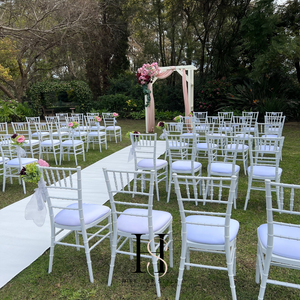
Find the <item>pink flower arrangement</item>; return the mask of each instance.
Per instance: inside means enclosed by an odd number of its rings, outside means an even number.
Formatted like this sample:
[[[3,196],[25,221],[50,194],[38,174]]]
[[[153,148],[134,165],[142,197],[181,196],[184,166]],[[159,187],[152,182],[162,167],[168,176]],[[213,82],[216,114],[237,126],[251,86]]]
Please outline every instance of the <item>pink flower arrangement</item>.
[[[174,118],[173,120],[177,122],[181,122],[182,118],[183,118],[182,115],[179,115],[175,117]]]
[[[117,118],[119,115],[118,113],[114,112],[113,115],[113,117]]]
[[[41,159],[40,158],[37,162],[38,165],[41,166],[45,167],[49,167],[49,164],[45,161]]]
[[[78,122],[71,122],[68,124],[69,128],[74,129],[75,129],[79,126]]]
[[[25,137],[23,135],[13,134],[11,137],[12,141],[12,145],[14,145],[22,147],[25,141]]]
[[[160,121],[158,122],[156,127],[159,129],[164,129],[165,123],[166,122]]]
[[[138,69],[137,74],[137,78],[140,85],[142,85],[150,83],[152,78],[160,73],[160,69],[158,66],[157,62],[155,62],[150,65],[151,64],[145,64],[140,68]]]
[[[95,116],[94,119],[95,121],[100,123],[102,119],[101,116]]]

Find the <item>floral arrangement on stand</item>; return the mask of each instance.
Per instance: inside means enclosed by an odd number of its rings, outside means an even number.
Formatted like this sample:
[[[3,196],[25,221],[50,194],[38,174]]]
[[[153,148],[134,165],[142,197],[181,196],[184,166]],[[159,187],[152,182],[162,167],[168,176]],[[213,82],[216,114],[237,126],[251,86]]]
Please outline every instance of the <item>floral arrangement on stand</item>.
[[[193,111],[191,111],[188,116],[191,117],[195,116],[194,115]]]
[[[68,125],[69,128],[72,129],[76,129],[79,125],[79,123],[77,122],[70,122]]]
[[[159,74],[160,70],[160,69],[158,66],[157,62],[155,62],[151,64],[145,64],[140,68],[138,69],[137,74],[138,83],[142,86],[144,95],[148,96],[147,97],[147,102],[144,107],[148,107],[150,104],[150,90],[148,89],[148,85],[151,81],[152,83],[152,78]]]
[[[94,119],[94,121],[100,123],[102,119],[102,117],[100,116],[95,116]]]
[[[13,134],[11,137],[12,143],[10,144],[17,146],[23,147],[23,145],[25,141],[25,137],[23,135]]]
[[[183,117],[182,115],[179,115],[175,117],[174,118],[173,120],[177,122],[181,122]]]
[[[162,128],[163,130],[165,126],[165,122],[161,121],[159,121],[156,126],[157,128],[162,130]]]
[[[36,183],[37,184],[41,178],[41,172],[38,166],[49,167],[49,164],[45,161],[41,159],[40,159],[36,162],[25,165],[27,166],[25,168],[24,166],[20,172],[20,177],[26,182]]]
[[[137,141],[138,137],[140,134],[140,132],[138,131],[131,131],[126,133],[126,138],[127,136],[130,140],[130,133],[132,133],[134,138],[134,141]]]

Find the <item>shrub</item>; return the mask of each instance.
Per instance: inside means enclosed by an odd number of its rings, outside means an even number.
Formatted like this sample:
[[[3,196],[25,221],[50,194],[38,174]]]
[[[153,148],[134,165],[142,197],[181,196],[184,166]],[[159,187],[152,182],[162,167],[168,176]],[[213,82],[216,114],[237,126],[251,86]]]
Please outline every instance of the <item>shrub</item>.
[[[12,100],[0,100],[0,122],[25,121],[27,117],[34,116],[34,114],[33,110],[29,108],[28,103],[21,104],[15,100],[11,99]]]

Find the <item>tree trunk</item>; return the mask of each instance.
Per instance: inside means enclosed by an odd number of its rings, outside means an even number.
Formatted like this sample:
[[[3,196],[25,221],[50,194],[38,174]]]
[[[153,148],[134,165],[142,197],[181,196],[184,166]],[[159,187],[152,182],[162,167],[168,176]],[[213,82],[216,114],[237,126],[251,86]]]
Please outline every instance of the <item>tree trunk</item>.
[[[300,83],[300,66],[299,61],[295,61],[295,66],[297,74],[298,83]]]
[[[0,90],[2,90],[5,94],[6,95],[11,99],[12,99],[16,98],[14,96],[4,85],[0,84]]]

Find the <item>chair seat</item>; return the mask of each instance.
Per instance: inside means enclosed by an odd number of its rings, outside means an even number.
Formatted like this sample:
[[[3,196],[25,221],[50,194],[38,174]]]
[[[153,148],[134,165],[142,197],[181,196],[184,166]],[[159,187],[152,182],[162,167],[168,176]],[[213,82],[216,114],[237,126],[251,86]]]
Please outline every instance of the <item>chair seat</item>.
[[[0,164],[4,163],[3,162],[3,158],[1,156],[0,158]],[[5,157],[4,160],[5,162],[9,160],[9,158]]]
[[[172,171],[175,172],[184,172],[191,171],[192,169],[192,161],[188,160],[179,160],[172,163]],[[194,171],[202,166],[201,163],[195,161],[194,164]]]
[[[197,143],[197,149],[200,150],[207,150],[208,148],[207,143]],[[217,148],[217,146],[219,145],[215,144],[214,143],[213,148]]]
[[[152,169],[154,168],[154,164],[153,159],[142,159],[137,163],[137,167],[139,168],[148,169]],[[156,159],[156,167],[159,168],[166,166],[169,163],[165,160],[159,159]]]
[[[94,204],[87,204],[83,203],[82,205],[83,209],[84,219],[85,224],[89,224],[93,222],[102,217],[110,211],[110,208],[106,206]],[[54,219],[55,223],[60,225],[69,226],[81,226],[80,222],[78,210],[72,210],[64,209],[57,214]],[[73,204],[66,206],[69,208],[78,208],[78,203]]]
[[[59,145],[60,143],[60,141],[58,140],[45,140],[41,142],[40,145],[42,146],[46,146]]]
[[[87,136],[87,132],[82,131],[79,133],[80,132],[75,132],[71,134],[75,137],[86,136]]]
[[[36,145],[40,143],[40,141],[38,140],[25,140],[24,145],[24,147],[29,146],[31,145],[29,144],[33,145]]]
[[[69,140],[67,140],[63,142],[62,141],[61,145],[66,146],[72,146],[74,142],[74,145],[78,145],[83,144],[83,141],[79,140],[73,140],[75,141]]]
[[[273,249],[272,253],[276,255],[292,259],[296,259],[300,260],[300,241],[284,238],[274,237]],[[273,226],[274,231],[274,235],[286,236],[294,238],[300,239],[300,228],[293,227],[285,225],[275,224]],[[265,249],[267,247],[268,229],[268,224],[263,224],[258,227],[258,237],[262,244]]]
[[[92,130],[99,130],[97,129],[101,130],[105,130],[105,126],[98,126],[94,125],[96,126],[90,126],[89,129]]]
[[[182,135],[186,136],[190,136],[193,137],[193,133],[191,132],[189,133],[183,133]],[[194,135],[199,136],[199,134],[197,133]]]
[[[268,134],[266,135],[262,135],[262,137],[263,137],[266,138],[264,137],[269,138],[276,138],[279,136],[275,134]]]
[[[128,208],[123,213],[131,214],[135,214],[145,216],[143,217],[124,215],[125,214],[120,215],[117,222],[118,230],[134,234],[149,234],[148,221],[148,209]],[[152,210],[153,232],[157,232],[162,228],[172,219],[172,215],[169,212],[156,210]]]
[[[250,148],[246,145],[238,144],[237,151],[249,150],[247,149]],[[231,149],[235,150],[237,145],[235,144],[229,144],[224,147],[227,149]]]
[[[92,137],[91,136],[93,137],[94,135],[95,137],[100,136],[104,136],[107,134],[104,132],[99,132],[98,134],[98,131],[92,131],[88,133],[88,136]]]
[[[169,148],[176,149],[176,148],[180,148],[188,146],[188,143],[183,143],[171,141],[169,141]]]
[[[276,167],[268,166],[253,166],[253,176],[261,177],[265,177],[269,179],[275,179],[275,175]],[[282,168],[278,168],[278,174],[281,175],[282,173]],[[247,170],[248,172],[249,175],[251,171],[251,169],[250,165]]]
[[[21,158],[21,164],[24,165],[38,161],[38,159],[32,158]],[[19,160],[18,158],[14,158],[14,159],[9,160],[7,163],[8,166],[19,166]]]
[[[106,129],[108,131],[112,131],[121,129],[121,127],[119,126],[107,126]]]
[[[212,216],[194,215],[186,217],[186,222],[200,223],[205,225],[188,224],[186,225],[187,233],[187,240],[193,242],[205,244],[221,245],[225,245],[225,236],[224,232],[225,228],[216,226],[208,226],[211,225],[223,225],[224,227],[225,222],[225,218],[221,217]],[[239,228],[239,221],[232,219],[230,221],[230,241],[232,241],[237,235]]]
[[[45,136],[49,135],[49,132],[43,132],[37,133],[39,132],[35,132],[31,134],[33,135],[31,136],[36,137],[41,136]]]
[[[241,134],[243,133],[235,135],[243,139],[250,139],[248,138],[253,137],[253,135],[249,134]]]
[[[216,173],[220,173],[228,175],[233,175],[232,172],[232,164],[230,163],[225,163],[219,162],[221,163],[211,163],[211,172]],[[235,165],[235,173],[239,172],[240,168],[238,165]]]
[[[67,131],[63,131],[59,133],[61,134],[60,135],[63,136],[69,135],[69,132]],[[56,136],[58,136],[60,134],[57,132],[55,132],[51,135]]]

